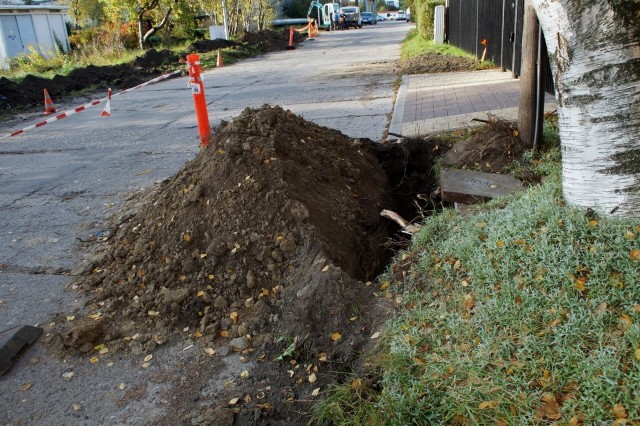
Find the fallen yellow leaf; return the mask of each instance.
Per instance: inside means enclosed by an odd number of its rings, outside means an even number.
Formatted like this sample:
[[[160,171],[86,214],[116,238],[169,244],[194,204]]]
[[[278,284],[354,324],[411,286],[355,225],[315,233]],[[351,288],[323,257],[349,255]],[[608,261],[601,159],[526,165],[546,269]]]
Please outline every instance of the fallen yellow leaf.
[[[598,220],[592,219],[589,222],[589,226],[592,227],[596,227],[598,224]]]
[[[630,240],[632,240],[636,238],[636,234],[629,230],[627,230],[625,234],[625,239]]]
[[[312,391],[311,396],[315,397],[319,395],[320,391],[320,388],[316,388]]]
[[[199,338],[202,337],[202,333],[198,330],[196,330],[193,335],[195,338]]]
[[[229,402],[230,405],[234,405],[238,403],[237,402],[241,399],[238,397],[231,399]]]
[[[323,352],[318,355],[318,360],[322,362],[326,362],[327,360],[327,354]]]
[[[351,383],[351,385],[352,389],[357,390],[361,389],[362,387],[362,382],[360,378],[355,378]]]
[[[185,240],[183,241],[189,242],[191,238],[189,234],[184,234],[183,239]]]
[[[196,297],[200,297],[204,296],[204,291],[200,290],[202,291],[198,291],[196,295],[198,296]]]
[[[238,313],[236,312],[231,312],[230,315],[230,319],[232,320],[233,324],[237,324],[238,318]]]
[[[75,320],[75,316],[68,316],[66,317],[67,321],[73,321]]]
[[[504,246],[504,241],[500,240],[496,242],[496,246],[500,248]]]
[[[475,306],[475,302],[472,295],[470,294],[466,294],[464,297],[463,304],[467,309],[471,309]]]
[[[335,342],[341,339],[342,336],[341,335],[339,332],[335,332],[331,334],[331,340]]]
[[[24,384],[20,389],[23,391],[26,391],[30,389],[32,387],[32,383],[28,383]]]
[[[315,373],[311,373],[308,377],[308,381],[311,383],[314,383],[317,379],[316,375]]]
[[[99,360],[99,358],[97,357],[91,357],[89,360],[90,363],[93,364],[97,363]]]
[[[640,361],[640,347],[635,350],[635,356],[636,360]]]
[[[496,408],[499,404],[499,402],[494,400],[489,400],[491,401],[487,401],[481,402],[478,406],[478,408],[482,410],[487,409],[492,409]]]
[[[155,316],[159,315],[159,312],[157,311],[149,310],[148,313],[149,316]]]
[[[153,359],[153,354],[148,354],[150,355],[145,356],[143,360],[143,362],[148,362]]]
[[[634,260],[640,260],[640,250],[636,249],[634,249],[630,251],[630,258]]]
[[[373,335],[371,335],[370,339],[377,339],[380,335],[381,333],[379,332],[374,333]]]
[[[248,370],[245,370],[241,372],[240,377],[245,379],[248,378],[249,378],[250,374]]]
[[[215,354],[215,350],[212,348],[206,348],[203,350],[206,354],[211,356]]]
[[[623,405],[619,403],[613,407],[612,412],[614,415],[616,419],[625,419],[629,416],[628,415]]]
[[[383,282],[381,286],[379,288],[380,291],[386,290],[390,285],[390,282],[388,281],[384,281],[386,282]]]
[[[119,386],[119,389],[122,390],[126,389],[127,385],[125,383],[121,383]]]
[[[224,338],[228,337],[228,331],[224,330],[223,329],[220,333],[221,337],[226,337]]]

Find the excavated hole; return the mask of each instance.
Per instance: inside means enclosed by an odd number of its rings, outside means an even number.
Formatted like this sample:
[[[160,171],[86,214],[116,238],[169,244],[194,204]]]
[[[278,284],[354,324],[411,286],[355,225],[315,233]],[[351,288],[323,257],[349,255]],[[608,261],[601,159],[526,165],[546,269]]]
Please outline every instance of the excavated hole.
[[[393,211],[411,223],[418,223],[425,217],[443,209],[437,190],[439,186],[439,180],[435,165],[438,158],[446,152],[448,145],[440,140],[404,139],[400,142],[389,144],[371,143],[364,146],[375,155],[389,180],[391,191],[391,204],[385,208]],[[402,227],[389,219],[388,230],[390,243],[382,249],[380,255],[383,268],[387,266],[397,250],[407,248],[410,242],[407,234],[402,231]],[[384,272],[382,268],[378,273]]]

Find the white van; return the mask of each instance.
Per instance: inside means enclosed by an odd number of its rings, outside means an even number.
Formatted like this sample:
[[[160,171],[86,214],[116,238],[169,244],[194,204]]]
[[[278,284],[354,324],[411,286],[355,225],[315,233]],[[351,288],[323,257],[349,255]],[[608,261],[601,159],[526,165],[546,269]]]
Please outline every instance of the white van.
[[[335,16],[336,14],[340,15],[340,3],[328,3],[323,5],[322,12],[322,28],[326,30],[331,29],[331,18]]]

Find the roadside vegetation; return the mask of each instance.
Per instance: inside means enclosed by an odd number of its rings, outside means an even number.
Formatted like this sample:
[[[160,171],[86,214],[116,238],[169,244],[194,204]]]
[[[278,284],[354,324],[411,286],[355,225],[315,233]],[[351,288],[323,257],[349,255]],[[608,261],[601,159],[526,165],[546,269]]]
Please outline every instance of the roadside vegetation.
[[[433,59],[435,55],[467,59],[469,64],[468,68],[477,70],[494,68],[497,66],[490,61],[479,62],[475,56],[455,46],[445,43],[436,44],[433,39],[422,37],[417,29],[413,29],[408,33],[407,37],[401,47],[401,61],[408,61],[417,58],[424,57],[429,59]]]
[[[560,151],[556,145],[543,154],[529,153],[515,167],[526,168],[544,177],[542,183],[519,194],[482,205],[462,214],[450,209],[426,219],[409,249],[401,253],[380,281],[380,288],[395,304],[396,311],[382,330],[383,342],[364,358],[369,367],[336,386],[328,398],[315,410],[315,424],[480,424],[493,425],[551,423],[568,424],[631,424],[640,417],[640,292],[640,222],[603,217],[565,205],[562,198]],[[553,137],[553,122],[545,134]]]

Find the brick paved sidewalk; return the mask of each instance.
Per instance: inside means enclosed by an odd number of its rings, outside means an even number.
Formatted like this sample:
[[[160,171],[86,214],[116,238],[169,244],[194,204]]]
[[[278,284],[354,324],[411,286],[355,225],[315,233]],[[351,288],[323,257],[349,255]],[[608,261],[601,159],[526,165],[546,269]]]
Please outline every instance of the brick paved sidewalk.
[[[517,121],[519,92],[519,80],[513,79],[511,73],[498,70],[431,74],[411,75],[404,75],[398,95],[389,132],[406,136],[414,136],[478,126],[483,123],[471,121],[473,118],[486,119],[489,114],[511,121]],[[554,110],[556,106],[553,96],[547,95],[544,111]]]

